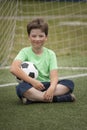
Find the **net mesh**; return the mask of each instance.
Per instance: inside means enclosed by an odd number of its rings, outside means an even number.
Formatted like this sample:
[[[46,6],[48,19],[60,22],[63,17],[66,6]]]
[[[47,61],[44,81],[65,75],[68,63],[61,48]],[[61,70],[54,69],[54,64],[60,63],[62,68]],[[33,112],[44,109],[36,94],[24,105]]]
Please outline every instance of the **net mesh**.
[[[15,17],[17,16],[17,9],[18,7],[16,2],[14,1],[10,1],[12,0],[6,1],[7,0],[3,1],[0,1],[0,30],[1,28],[0,37],[0,65],[7,65],[9,61],[11,53],[12,47],[13,46],[15,33],[16,21]]]
[[[86,0],[83,1],[79,0],[69,0],[71,1],[63,0],[61,3],[60,0],[0,0],[0,30],[1,28],[0,37],[0,68],[2,68],[5,66],[10,66],[10,65],[17,54],[22,47],[30,46],[30,45],[26,29],[28,22],[35,18],[39,17],[43,18],[48,22],[49,26],[49,31],[48,40],[45,46],[55,51],[56,54],[58,59],[58,65],[61,70],[65,67],[67,67],[64,69],[69,69],[70,66],[72,70],[73,69],[77,69],[77,74],[80,72],[84,73],[87,69],[87,35],[86,37],[87,31],[87,4]],[[67,73],[66,71],[66,75],[68,75]],[[70,73],[74,73],[76,72],[72,72]]]

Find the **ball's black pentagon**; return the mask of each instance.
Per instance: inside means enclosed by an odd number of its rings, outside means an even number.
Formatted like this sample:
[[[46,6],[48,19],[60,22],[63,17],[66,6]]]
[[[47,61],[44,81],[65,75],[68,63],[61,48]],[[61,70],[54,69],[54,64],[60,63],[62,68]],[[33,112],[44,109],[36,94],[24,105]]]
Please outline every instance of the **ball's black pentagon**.
[[[29,76],[33,78],[35,77],[35,74],[32,72],[31,73],[30,71]]]
[[[29,64],[25,63],[24,62],[21,66],[23,67],[21,68],[28,68]]]

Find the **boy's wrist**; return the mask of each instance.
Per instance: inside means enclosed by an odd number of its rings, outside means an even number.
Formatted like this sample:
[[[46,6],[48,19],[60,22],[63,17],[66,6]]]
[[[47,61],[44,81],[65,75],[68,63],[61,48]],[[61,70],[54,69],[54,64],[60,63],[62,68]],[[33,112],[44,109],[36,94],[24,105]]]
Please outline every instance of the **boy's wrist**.
[[[50,87],[52,91],[54,91],[56,87],[56,85],[52,85],[51,83]]]

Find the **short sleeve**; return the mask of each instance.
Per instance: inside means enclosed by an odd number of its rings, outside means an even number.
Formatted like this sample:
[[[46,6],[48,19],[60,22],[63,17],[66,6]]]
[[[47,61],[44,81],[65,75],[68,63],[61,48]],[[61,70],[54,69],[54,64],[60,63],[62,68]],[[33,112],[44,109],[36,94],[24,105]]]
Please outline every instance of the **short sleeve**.
[[[25,60],[27,60],[27,56],[23,48],[17,55],[15,58],[15,60],[27,61]]]
[[[50,70],[57,69],[58,69],[57,60],[56,56],[54,52],[53,51],[50,55]]]

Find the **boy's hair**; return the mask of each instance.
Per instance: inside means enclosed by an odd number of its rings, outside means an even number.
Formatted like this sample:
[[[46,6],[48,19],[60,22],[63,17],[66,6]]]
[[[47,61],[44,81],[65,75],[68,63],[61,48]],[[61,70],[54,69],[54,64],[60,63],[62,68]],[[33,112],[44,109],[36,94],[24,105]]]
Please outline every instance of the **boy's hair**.
[[[27,31],[29,36],[31,31],[33,29],[41,29],[41,31],[45,33],[46,37],[48,34],[48,25],[42,18],[38,18],[32,21],[27,25]]]

